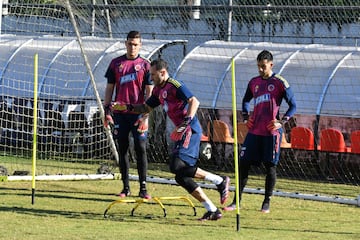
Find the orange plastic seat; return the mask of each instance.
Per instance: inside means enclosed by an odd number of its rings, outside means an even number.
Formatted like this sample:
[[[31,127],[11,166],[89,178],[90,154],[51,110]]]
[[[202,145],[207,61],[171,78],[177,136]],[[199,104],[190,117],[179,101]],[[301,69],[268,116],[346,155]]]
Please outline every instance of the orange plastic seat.
[[[351,139],[351,152],[354,153],[360,153],[360,130],[355,130],[357,131],[352,132],[350,137]]]
[[[329,129],[325,129],[321,130],[320,135],[320,151],[333,152],[341,152],[339,153],[347,152],[351,152],[351,148],[347,147],[346,147],[343,135],[339,130],[332,128],[327,128]]]
[[[213,120],[212,125],[210,122],[208,123],[207,127],[208,129],[207,130],[209,137],[210,140],[214,142],[223,143],[234,143],[234,139],[231,136],[230,131],[228,126],[224,121],[218,120]],[[212,126],[212,130],[211,128],[211,124]]]
[[[238,123],[237,124],[237,139],[239,144],[243,144],[243,143],[248,132],[248,127],[247,129],[246,123],[240,122]]]
[[[295,149],[309,150],[313,150],[315,149],[314,144],[314,135],[310,128],[304,127],[300,127],[298,126],[291,129],[291,147]]]
[[[286,138],[284,131],[282,134],[282,139],[280,147],[283,148],[291,148],[292,144],[291,146],[291,143],[288,142]]]
[[[209,141],[209,137],[203,134],[202,134],[201,138],[201,142],[208,142]]]

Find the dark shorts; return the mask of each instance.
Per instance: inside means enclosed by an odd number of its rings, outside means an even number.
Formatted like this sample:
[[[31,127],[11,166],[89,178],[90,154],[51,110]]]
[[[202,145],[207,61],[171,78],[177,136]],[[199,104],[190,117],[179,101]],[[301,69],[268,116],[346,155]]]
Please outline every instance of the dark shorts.
[[[185,162],[190,166],[195,166],[199,157],[199,153],[201,136],[203,134],[196,132],[192,131],[192,134],[190,142],[187,148],[183,148],[183,140],[176,142],[175,145],[173,152],[173,157],[177,157],[184,161]]]
[[[121,141],[127,141],[129,136],[129,133],[132,132],[133,138],[139,140],[146,140],[147,138],[148,132],[140,133],[137,130],[138,126],[134,126],[135,122],[141,117],[141,115],[133,114],[114,114],[113,121],[114,119],[114,128],[113,133],[114,139],[117,139]]]
[[[280,155],[280,146],[282,134],[282,129],[279,129],[277,134],[273,136],[261,136],[248,133],[241,148],[240,155],[240,161],[254,165],[260,165],[261,162],[271,162],[276,165],[278,164]]]

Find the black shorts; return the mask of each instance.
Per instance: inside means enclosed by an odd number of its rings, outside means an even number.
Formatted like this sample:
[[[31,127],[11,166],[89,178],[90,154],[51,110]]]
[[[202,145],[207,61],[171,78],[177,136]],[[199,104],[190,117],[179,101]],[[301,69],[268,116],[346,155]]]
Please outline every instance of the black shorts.
[[[247,135],[241,148],[240,155],[240,161],[246,162],[252,165],[258,165],[262,162],[271,162],[277,166],[279,160],[280,154],[280,146],[282,134],[282,129],[279,129],[276,135],[272,136],[264,136],[256,135],[249,133]]]

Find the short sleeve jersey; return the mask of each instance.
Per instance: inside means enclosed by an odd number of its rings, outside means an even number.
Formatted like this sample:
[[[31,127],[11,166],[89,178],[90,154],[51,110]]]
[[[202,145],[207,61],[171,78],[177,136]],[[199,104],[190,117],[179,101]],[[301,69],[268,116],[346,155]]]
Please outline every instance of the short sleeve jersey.
[[[193,95],[187,87],[180,82],[171,78],[169,78],[164,86],[155,86],[152,92],[151,96],[146,102],[147,105],[154,108],[161,104],[164,110],[175,125],[175,126],[179,126],[183,122],[185,117],[187,113],[188,103],[189,98],[193,97]],[[201,127],[195,115],[191,123],[191,128],[197,132],[201,132]]]
[[[115,101],[126,104],[143,104],[145,101],[145,85],[151,85],[152,83],[149,70],[150,70],[150,62],[146,59],[140,56],[134,59],[127,59],[126,55],[123,55],[113,59],[110,64],[105,75],[109,83],[115,84],[116,90]]]
[[[279,111],[281,103],[283,99],[286,95],[286,90],[289,86],[288,82],[280,76],[275,74],[268,79],[264,79],[259,76],[254,78],[249,81],[247,92],[251,92],[250,96],[245,96],[243,101],[248,102],[253,98],[254,100],[254,108],[252,118],[254,121],[254,127],[248,131],[256,135],[269,136],[273,134],[267,129],[267,125],[273,120],[278,118]]]

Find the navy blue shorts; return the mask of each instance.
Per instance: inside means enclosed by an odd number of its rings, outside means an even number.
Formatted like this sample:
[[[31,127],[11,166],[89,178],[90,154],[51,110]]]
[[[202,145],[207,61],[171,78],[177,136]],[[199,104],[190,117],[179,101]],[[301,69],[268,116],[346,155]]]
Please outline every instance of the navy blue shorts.
[[[248,133],[241,148],[240,157],[240,161],[247,163],[251,165],[260,165],[261,162],[271,162],[276,165],[278,164],[280,155],[280,146],[282,134],[282,129],[279,129],[277,134],[273,136],[261,136]]]
[[[190,141],[188,148],[184,148],[183,145],[184,139],[175,143],[174,149],[173,152],[173,157],[177,157],[184,161],[185,162],[190,166],[195,166],[199,157],[199,153],[201,136],[201,132],[199,133],[192,130],[192,133]]]

